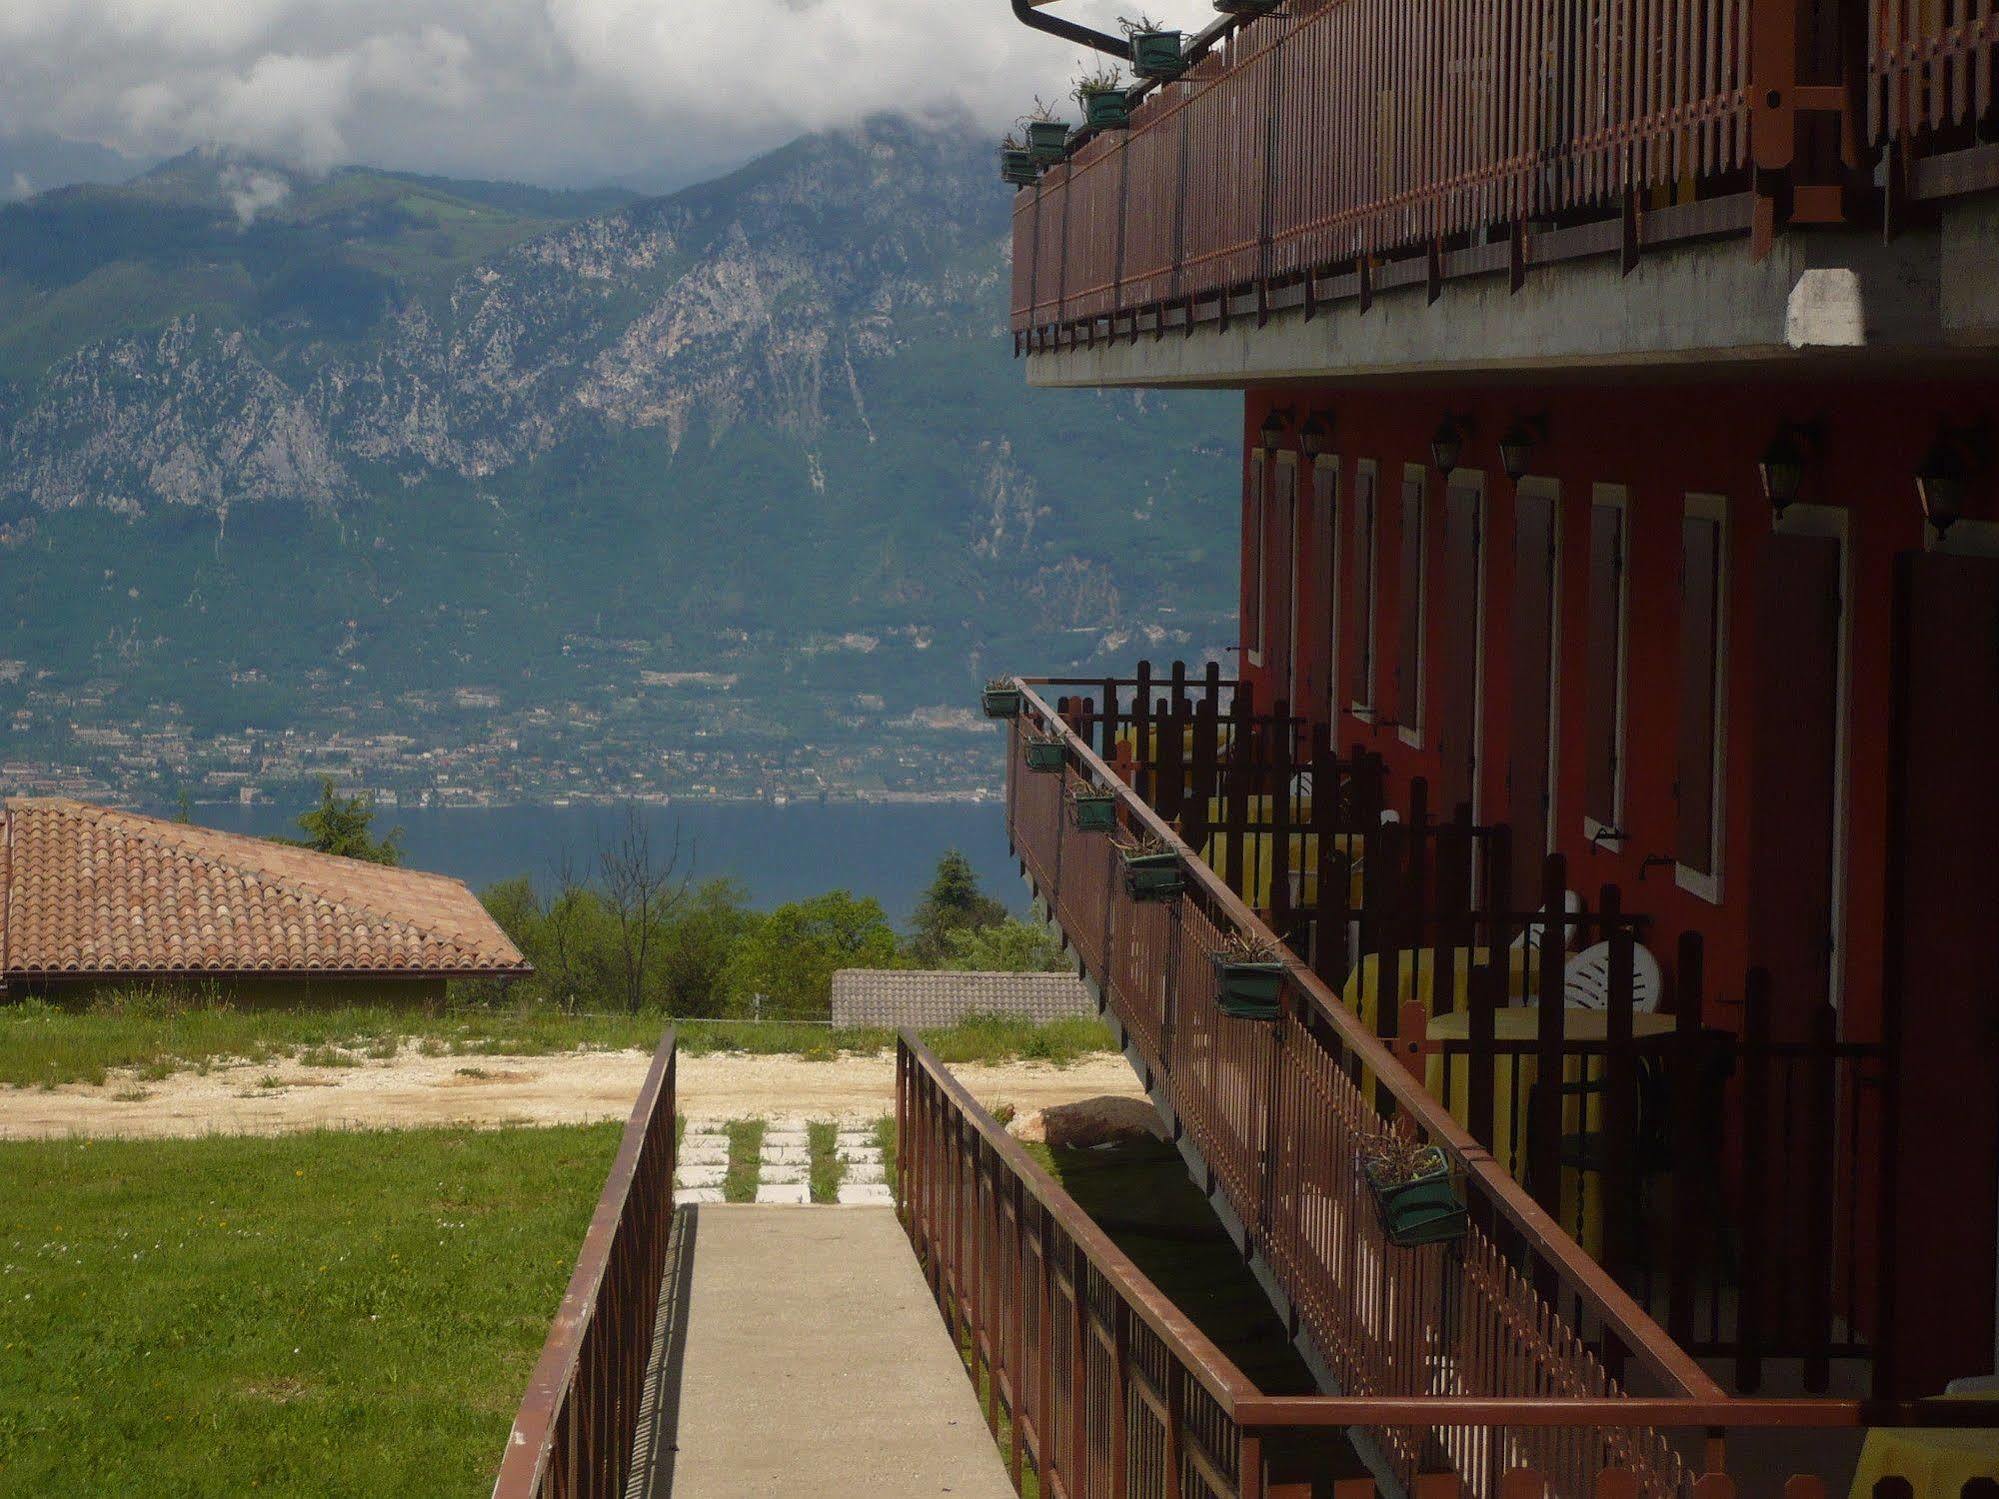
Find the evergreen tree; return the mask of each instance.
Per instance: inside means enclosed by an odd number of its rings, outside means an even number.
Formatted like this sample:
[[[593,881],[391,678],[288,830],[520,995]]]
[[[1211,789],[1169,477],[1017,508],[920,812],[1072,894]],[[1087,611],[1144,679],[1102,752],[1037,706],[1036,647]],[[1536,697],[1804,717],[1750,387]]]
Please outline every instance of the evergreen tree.
[[[281,839],[277,841],[326,853],[391,866],[401,863],[400,828],[377,840],[372,835],[375,810],[372,799],[364,794],[349,798],[340,797],[331,778],[322,778],[319,805],[298,817],[297,824],[306,836],[302,839]]]
[[[969,860],[957,849],[948,849],[939,861],[935,877],[914,914],[911,953],[916,962],[934,966],[944,963],[950,950],[952,934],[975,932],[1007,922],[1008,914],[1002,903],[984,894]]]

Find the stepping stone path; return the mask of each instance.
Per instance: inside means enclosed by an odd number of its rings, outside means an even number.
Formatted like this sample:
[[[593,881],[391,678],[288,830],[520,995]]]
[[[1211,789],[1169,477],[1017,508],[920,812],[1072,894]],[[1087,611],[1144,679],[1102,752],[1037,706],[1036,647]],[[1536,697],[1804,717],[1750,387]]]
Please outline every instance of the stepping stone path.
[[[841,1205],[893,1205],[893,1195],[885,1180],[883,1159],[873,1131],[840,1131],[836,1136],[836,1155],[846,1168],[836,1198]]]
[[[677,1153],[675,1203],[679,1205],[722,1202],[724,1180],[729,1162],[729,1140],[723,1122],[688,1120]]]
[[[811,1152],[807,1127],[796,1121],[771,1121],[763,1136],[755,1201],[760,1204],[810,1205]],[[676,1205],[722,1203],[729,1162],[729,1137],[723,1120],[688,1120],[680,1143],[675,1182]],[[893,1206],[894,1197],[884,1175],[884,1164],[872,1130],[841,1130],[836,1137],[835,1152],[845,1171],[836,1198],[841,1205]]]
[[[791,1128],[773,1124],[766,1127],[761,1146],[759,1181],[755,1201],[760,1204],[806,1205],[810,1203],[810,1151],[807,1131],[802,1127]]]

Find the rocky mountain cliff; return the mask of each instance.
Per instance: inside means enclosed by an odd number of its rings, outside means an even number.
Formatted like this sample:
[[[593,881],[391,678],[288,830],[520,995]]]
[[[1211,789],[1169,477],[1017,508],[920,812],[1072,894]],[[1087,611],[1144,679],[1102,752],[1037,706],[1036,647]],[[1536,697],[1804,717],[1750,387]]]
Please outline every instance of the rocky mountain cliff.
[[[0,553],[19,627],[1,650],[50,711],[23,731],[59,753],[61,703],[97,697],[69,719],[138,723],[151,711],[188,724],[191,738],[249,727],[380,733],[408,724],[410,695],[468,693],[515,716],[585,699],[626,714],[636,737],[670,738],[687,724],[634,687],[645,675],[726,668],[768,708],[704,724],[704,735],[818,742],[838,725],[867,736],[866,717],[966,699],[984,666],[1077,666],[1149,634],[1164,649],[1203,647],[1232,591],[1233,404],[1222,398],[1031,393],[1006,353],[1004,322],[1007,199],[971,132],[886,120],[798,142],[725,179],[657,200],[425,180],[354,169],[315,178],[269,164],[193,155],[118,187],[79,186],[0,208]]]

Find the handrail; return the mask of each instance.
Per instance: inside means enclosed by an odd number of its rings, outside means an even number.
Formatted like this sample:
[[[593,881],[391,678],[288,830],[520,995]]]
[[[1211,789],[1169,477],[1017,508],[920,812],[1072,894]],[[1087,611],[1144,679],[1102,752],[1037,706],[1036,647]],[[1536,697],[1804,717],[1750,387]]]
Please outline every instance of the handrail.
[[[677,1076],[676,1035],[669,1027],[659,1044],[637,1098],[567,1288],[513,1423],[493,1491],[494,1499],[612,1499],[623,1494],[664,1270],[665,1233],[673,1210]],[[598,1339],[613,1338],[614,1346],[601,1350]]]
[[[1023,1149],[938,1059],[911,1028],[900,1030],[897,1043],[910,1059],[956,1105],[980,1135],[1107,1280],[1231,1416],[1265,1399],[1255,1384],[1152,1283],[1067,1192]]]
[[[1459,1159],[1511,1225],[1568,1282],[1574,1294],[1650,1364],[1654,1373],[1685,1397],[1720,1401],[1728,1398],[1720,1385],[1632,1300],[1631,1296],[1596,1264],[1412,1075],[1380,1040],[1363,1029],[1347,1009],[1168,824],[1071,729],[1035,689],[1035,679],[1015,678],[1026,705],[1047,728],[1060,734],[1091,778],[1117,795],[1131,821],[1178,853],[1188,877],[1217,911],[1254,940],[1281,952],[1290,980],[1310,1002],[1316,1017],[1336,1031],[1344,1045],[1395,1099],[1397,1107],[1419,1123],[1429,1138]]]
[[[910,1027],[898,1032],[899,1052],[957,1107],[961,1116],[1133,1310],[1238,1424],[1251,1428],[1440,1425],[1543,1427],[1602,1424],[1623,1426],[1848,1429],[1864,1426],[1983,1428],[1999,1424],[1999,1405],[1971,1398],[1894,1401],[1819,1398],[1569,1397],[1267,1395],[1171,1301],[950,1071]],[[900,1178],[895,1185],[901,1212],[909,1211]]]

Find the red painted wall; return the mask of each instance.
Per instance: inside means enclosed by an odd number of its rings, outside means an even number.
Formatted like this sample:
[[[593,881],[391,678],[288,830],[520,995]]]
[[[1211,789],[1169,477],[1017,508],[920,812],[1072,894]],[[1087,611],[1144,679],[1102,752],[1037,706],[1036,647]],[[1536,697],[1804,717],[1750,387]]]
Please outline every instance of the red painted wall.
[[[1851,617],[1844,1002],[1849,1034],[1872,1034],[1879,1012],[1887,773],[1887,722],[1892,557],[1924,540],[1913,475],[1943,416],[1958,420],[1999,408],[1999,383],[1643,385],[1621,379],[1616,388],[1253,389],[1245,404],[1246,451],[1273,404],[1302,417],[1318,409],[1333,413],[1344,500],[1360,459],[1377,462],[1379,517],[1375,589],[1377,698],[1390,699],[1397,659],[1401,487],[1404,463],[1430,464],[1429,441],[1445,411],[1473,417],[1460,465],[1484,473],[1481,817],[1505,818],[1513,487],[1498,466],[1497,438],[1520,414],[1548,413],[1551,439],[1535,451],[1530,473],[1560,483],[1561,579],[1556,826],[1575,886],[1589,896],[1605,881],[1622,885],[1627,904],[1653,915],[1653,949],[1668,960],[1679,932],[1691,926],[1706,936],[1713,1020],[1726,1024],[1745,969],[1753,675],[1749,669],[1757,542],[1772,526],[1755,467],[1782,420],[1823,420],[1824,453],[1808,466],[1800,499],[1851,511]],[[1688,492],[1721,494],[1729,500],[1723,898],[1719,906],[1677,887],[1671,867],[1639,871],[1645,855],[1675,850],[1680,525]],[[1625,846],[1591,848],[1583,829],[1583,680],[1587,634],[1587,524],[1593,483],[1621,483],[1629,490]],[[1410,777],[1439,775],[1433,731],[1414,749],[1396,733],[1341,712],[1336,738],[1380,751],[1404,797]],[[1436,587],[1444,482],[1428,469],[1426,548],[1432,596],[1426,622],[1428,719],[1435,725],[1443,622]],[[1296,709],[1321,722],[1329,707],[1330,641],[1324,627],[1300,629],[1307,700]],[[1330,582],[1326,558],[1305,561],[1300,620],[1322,621]],[[1265,702],[1274,694],[1270,667],[1245,666]],[[1299,532],[1309,534],[1311,489],[1300,480]],[[1285,507],[1268,506],[1273,529]],[[1983,513],[1999,514],[1986,493]]]
[[[1430,439],[1446,411],[1472,418],[1460,464],[1484,474],[1480,819],[1506,820],[1514,486],[1501,471],[1496,440],[1519,416],[1545,412],[1551,426],[1528,471],[1559,484],[1560,584],[1555,829],[1573,884],[1593,906],[1601,883],[1621,885],[1626,906],[1653,918],[1648,943],[1672,979],[1673,951],[1682,930],[1700,931],[1707,945],[1707,1023],[1738,1029],[1743,981],[1755,945],[1749,913],[1758,546],[1773,525],[1755,465],[1784,421],[1822,423],[1824,443],[1807,467],[1799,500],[1848,512],[1844,919],[1838,966],[1843,1036],[1864,1042],[1881,1039],[1890,842],[1895,557],[1925,544],[1914,475],[1941,424],[1999,414],[1999,380],[1693,383],[1620,377],[1615,384],[1472,389],[1405,384],[1367,390],[1291,387],[1249,391],[1243,420],[1246,452],[1273,406],[1291,414],[1284,442],[1295,445],[1298,423],[1314,412],[1331,413],[1344,510],[1361,460],[1378,465],[1375,603],[1376,702],[1393,706],[1398,643],[1401,491],[1405,463],[1430,464]],[[1992,1323],[1991,1211],[1968,1227],[1953,1201],[1988,1198],[1999,1163],[1999,1139],[1968,1139],[1958,1100],[1991,1096],[1995,1048],[1953,1047],[1903,1058],[1904,1138],[1932,1143],[1901,1168],[1900,1209],[1934,1203],[1936,1225],[1985,1236],[1984,1271],[1944,1296],[1917,1263],[1899,1265],[1906,1387],[1932,1393],[1950,1373],[1982,1372],[1975,1335],[1940,1363],[1924,1353],[1953,1328]],[[1676,851],[1681,525],[1689,492],[1727,498],[1721,899],[1714,903],[1678,886],[1672,864],[1641,871],[1645,856]],[[1624,846],[1592,848],[1584,827],[1589,513],[1594,483],[1628,490]],[[1343,709],[1335,717],[1338,743],[1366,745],[1385,756],[1400,805],[1414,776],[1437,782],[1438,655],[1448,637],[1438,591],[1445,479],[1428,467],[1425,523],[1428,578],[1426,728],[1420,747]],[[1322,542],[1301,564],[1301,713],[1322,723],[1333,708],[1327,605],[1333,582]],[[1992,474],[1975,479],[1966,518],[1999,520],[1999,483]],[[1299,536],[1315,537],[1310,460],[1299,459]],[[1272,668],[1244,661],[1264,703],[1279,694]],[[1913,641],[1912,649],[1951,653],[1965,642]],[[1962,995],[1946,1002],[1976,1007],[1991,997]],[[1287,507],[1267,506],[1273,530]]]

